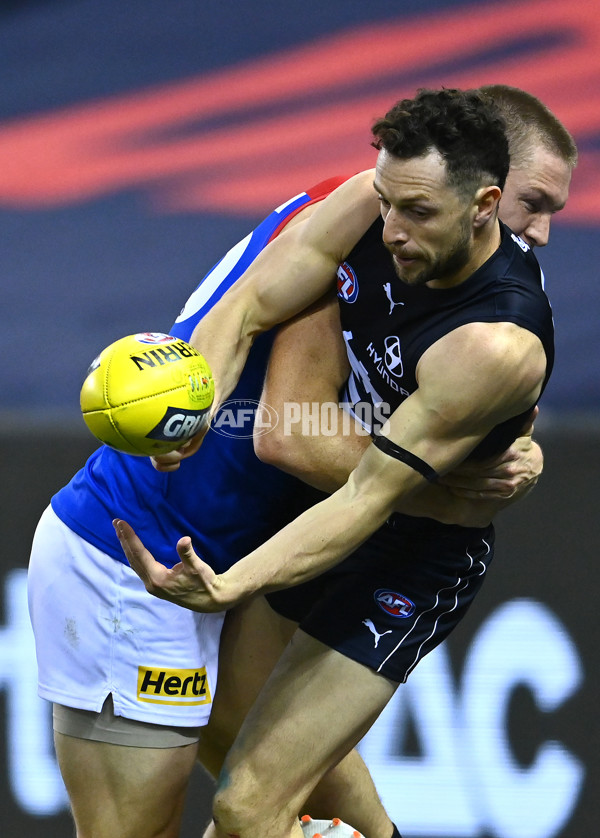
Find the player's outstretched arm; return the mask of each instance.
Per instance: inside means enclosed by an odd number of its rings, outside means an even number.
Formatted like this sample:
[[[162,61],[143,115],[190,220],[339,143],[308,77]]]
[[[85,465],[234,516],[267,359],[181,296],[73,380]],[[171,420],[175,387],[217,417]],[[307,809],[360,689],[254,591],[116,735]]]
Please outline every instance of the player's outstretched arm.
[[[189,542],[183,543],[182,566],[157,573],[144,550],[130,538],[131,534],[117,527],[117,533],[125,538],[125,549],[133,549],[132,559],[142,561],[142,576],[149,591],[195,610],[218,610],[232,606],[255,593],[292,586],[312,578],[339,563],[381,526],[402,500],[423,486],[425,479],[421,472],[370,444],[344,487],[308,510],[222,575],[207,578],[204,563],[189,554]],[[539,396],[545,368],[545,356],[539,340],[530,333],[511,324],[472,324],[459,328],[432,346],[421,359],[418,389],[395,411],[382,432],[441,474],[462,462],[495,425],[525,411]],[[489,381],[495,382],[492,393]]]

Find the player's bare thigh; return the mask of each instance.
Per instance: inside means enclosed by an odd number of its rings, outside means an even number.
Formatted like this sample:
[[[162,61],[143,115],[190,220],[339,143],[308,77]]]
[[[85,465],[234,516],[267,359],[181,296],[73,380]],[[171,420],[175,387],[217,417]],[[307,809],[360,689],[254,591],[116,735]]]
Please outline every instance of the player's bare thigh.
[[[219,673],[218,684],[208,724],[200,730],[198,758],[207,770],[216,777],[221,769],[224,758],[235,738],[248,712],[296,629],[296,623],[281,616],[274,611],[263,597],[259,596],[238,606],[227,614],[221,636],[219,655]]]
[[[79,838],[113,838],[117,835],[121,838],[174,838],[178,836],[187,786],[196,758],[196,743],[171,748],[145,748],[116,745],[55,733],[55,746],[64,781],[68,791]]]

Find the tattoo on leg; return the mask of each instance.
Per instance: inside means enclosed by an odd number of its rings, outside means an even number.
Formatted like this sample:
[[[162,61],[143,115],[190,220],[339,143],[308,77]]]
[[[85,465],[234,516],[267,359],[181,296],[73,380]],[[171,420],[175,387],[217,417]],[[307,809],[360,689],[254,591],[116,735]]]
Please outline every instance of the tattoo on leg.
[[[224,765],[221,770],[217,779],[216,792],[222,791],[230,785],[231,781],[230,775],[228,771]]]

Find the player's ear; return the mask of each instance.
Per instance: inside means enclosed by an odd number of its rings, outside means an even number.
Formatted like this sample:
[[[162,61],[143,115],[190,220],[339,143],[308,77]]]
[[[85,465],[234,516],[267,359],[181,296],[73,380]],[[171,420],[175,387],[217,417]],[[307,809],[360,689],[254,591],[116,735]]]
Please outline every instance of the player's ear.
[[[474,203],[475,213],[473,223],[475,227],[482,227],[490,221],[495,216],[502,192],[499,187],[495,185],[481,187],[476,193]]]

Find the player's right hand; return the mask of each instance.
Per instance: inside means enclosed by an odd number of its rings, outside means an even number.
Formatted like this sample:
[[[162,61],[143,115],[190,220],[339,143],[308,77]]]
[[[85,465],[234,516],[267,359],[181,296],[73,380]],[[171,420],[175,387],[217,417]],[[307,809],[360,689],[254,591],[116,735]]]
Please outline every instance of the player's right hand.
[[[149,593],[159,598],[164,599],[191,610],[203,612],[219,612],[231,606],[221,596],[223,587],[220,583],[221,578],[194,552],[190,537],[182,537],[177,544],[177,551],[181,561],[170,569],[157,561],[141,541],[131,526],[121,519],[113,519],[113,525],[129,564],[141,579]]]

